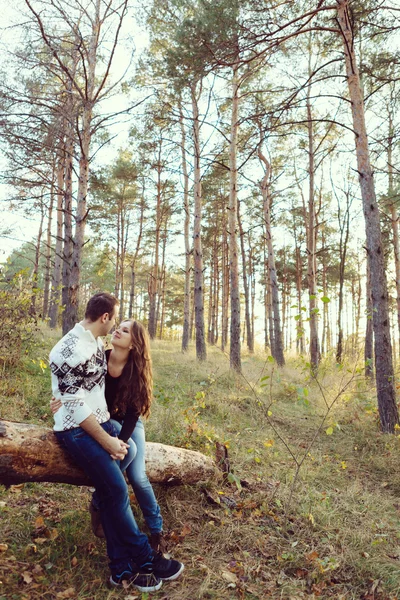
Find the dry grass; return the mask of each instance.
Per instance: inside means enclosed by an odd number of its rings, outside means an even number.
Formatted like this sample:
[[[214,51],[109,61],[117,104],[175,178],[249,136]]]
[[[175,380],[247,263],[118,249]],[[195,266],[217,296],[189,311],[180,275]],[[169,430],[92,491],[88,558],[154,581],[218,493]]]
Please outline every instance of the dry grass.
[[[294,359],[280,372],[260,354],[243,359],[244,378],[229,372],[229,361],[217,348],[210,348],[207,361],[198,365],[193,352],[182,355],[176,342],[157,342],[152,346],[155,367],[156,399],[147,428],[147,439],[198,449],[212,455],[217,440],[228,445],[232,471],[243,482],[240,490],[234,482],[204,489],[197,487],[156,488],[168,535],[171,553],[187,565],[182,579],[165,585],[151,598],[167,600],[234,600],[322,598],[380,600],[395,599],[400,593],[400,564],[399,493],[400,438],[379,434],[372,392],[358,375],[336,403],[315,442],[309,446],[326,412],[325,400],[332,401],[352,374],[324,364],[319,385],[309,379],[303,363]],[[29,484],[0,491],[0,549],[0,600],[60,599],[66,598],[110,600],[116,598],[145,600],[146,595],[111,591],[106,587],[107,567],[104,543],[91,535],[87,510],[89,491],[85,488],[45,484]],[[22,371],[7,374],[0,387],[0,413],[6,418],[47,422],[48,374],[33,369],[28,359]],[[297,469],[290,453],[305,459],[289,509],[285,512]],[[133,507],[142,526],[141,514]],[[332,426],[332,435],[325,433]]]

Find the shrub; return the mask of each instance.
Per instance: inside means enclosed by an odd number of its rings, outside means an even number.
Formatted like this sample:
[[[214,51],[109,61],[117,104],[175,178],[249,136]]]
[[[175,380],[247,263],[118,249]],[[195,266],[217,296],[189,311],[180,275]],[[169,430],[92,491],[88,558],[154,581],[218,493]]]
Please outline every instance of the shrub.
[[[34,345],[38,330],[36,318],[30,314],[30,310],[32,298],[32,290],[30,285],[24,278],[22,273],[18,273],[10,280],[5,283],[0,289],[0,363],[14,365],[18,363],[23,355]]]

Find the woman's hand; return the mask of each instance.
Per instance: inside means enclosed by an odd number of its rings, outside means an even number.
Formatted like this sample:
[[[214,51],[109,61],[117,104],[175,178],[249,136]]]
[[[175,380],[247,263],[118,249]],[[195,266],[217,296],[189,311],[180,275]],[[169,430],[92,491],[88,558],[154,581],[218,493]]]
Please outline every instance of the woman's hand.
[[[54,414],[61,408],[62,404],[62,402],[61,401],[56,399],[53,396],[50,402],[50,408],[53,414]]]
[[[123,460],[128,451],[129,445],[118,438],[110,436],[109,444],[107,449],[111,457],[115,460]]]

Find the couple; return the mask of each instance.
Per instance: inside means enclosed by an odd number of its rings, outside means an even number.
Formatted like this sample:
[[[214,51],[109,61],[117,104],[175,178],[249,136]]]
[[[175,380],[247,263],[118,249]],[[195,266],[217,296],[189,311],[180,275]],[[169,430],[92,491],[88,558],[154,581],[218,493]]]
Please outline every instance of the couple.
[[[98,293],[88,301],[84,320],[78,324],[55,345],[50,354],[53,395],[57,402],[53,406],[55,422],[54,431],[59,442],[86,473],[96,488],[91,510],[92,514],[98,509],[106,541],[111,573],[110,584],[115,587],[135,586],[141,592],[155,591],[161,587],[163,580],[175,580],[184,569],[183,564],[175,560],[167,560],[158,549],[162,528],[160,511],[144,469],[144,429],[139,415],[147,416],[150,408],[152,377],[146,332],[141,325],[133,321],[123,321],[112,337],[113,350],[106,353],[100,336],[107,335],[114,326],[118,311],[118,301],[110,293]],[[128,462],[127,475],[133,487],[152,535],[150,546],[147,536],[140,532],[132,513],[127,487],[122,470]],[[110,421],[110,411],[114,419]]]

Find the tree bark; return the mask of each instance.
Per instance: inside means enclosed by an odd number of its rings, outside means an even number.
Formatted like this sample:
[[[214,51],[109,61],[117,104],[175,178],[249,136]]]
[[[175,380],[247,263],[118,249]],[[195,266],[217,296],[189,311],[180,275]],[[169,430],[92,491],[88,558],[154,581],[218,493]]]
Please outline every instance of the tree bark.
[[[231,316],[230,323],[230,367],[237,372],[241,373],[240,306],[239,267],[239,262],[237,238],[237,190],[238,180],[237,159],[238,127],[239,89],[238,62],[233,66],[232,85],[232,102],[231,125],[231,132],[229,154],[230,178],[229,215],[228,221],[229,247],[230,281]]]
[[[222,219],[222,258],[221,277],[222,281],[221,318],[221,350],[224,351],[228,340],[228,324],[229,302],[229,283],[230,279],[229,274],[229,266],[228,255],[229,253],[227,239],[227,225],[226,212],[224,209]]]
[[[63,248],[63,210],[64,188],[64,157],[62,156],[58,159],[57,168],[57,214],[56,237],[54,256],[54,264],[51,285],[51,299],[49,312],[50,322],[50,326],[53,330],[57,326],[59,306],[60,302],[60,291],[63,262],[63,258],[62,254]]]
[[[351,101],[353,124],[355,135],[357,163],[365,221],[367,253],[371,277],[371,289],[373,324],[375,349],[375,365],[377,396],[381,427],[383,431],[393,433],[395,426],[399,421],[395,392],[395,379],[393,370],[387,283],[385,271],[384,254],[381,237],[380,217],[376,198],[367,137],[364,109],[364,104],[359,74],[354,48],[354,37],[352,27],[352,20],[349,7],[349,0],[337,0],[338,14],[338,21],[342,37],[349,93]]]
[[[184,220],[184,234],[185,256],[185,273],[184,294],[183,323],[182,346],[181,345],[182,352],[186,352],[189,347],[190,319],[191,263],[191,256],[192,250],[190,242],[190,215],[189,192],[189,179],[186,152],[186,133],[181,102],[179,102],[181,137],[182,170],[184,187],[183,196]]]
[[[343,305],[344,289],[346,262],[348,242],[350,234],[350,214],[351,200],[349,190],[346,193],[346,203],[345,212],[342,219],[341,203],[338,199],[338,218],[340,235],[339,242],[339,284],[338,307],[338,315],[337,320],[338,336],[336,354],[336,362],[341,364],[343,351]]]
[[[43,299],[42,318],[47,319],[49,312],[50,295],[51,275],[51,255],[52,251],[51,242],[51,235],[53,212],[54,203],[55,183],[54,179],[55,177],[55,171],[54,162],[53,162],[51,186],[50,187],[50,200],[48,212],[46,242],[46,260],[44,278],[44,288]]]
[[[240,210],[240,200],[237,201],[237,219],[239,230],[239,234],[242,262],[242,273],[245,302],[245,313],[246,335],[246,341],[249,353],[254,354],[254,339],[252,336],[251,317],[250,310],[250,302],[249,279],[247,272],[247,261],[245,247],[244,232],[241,219]]]
[[[320,350],[318,334],[317,282],[316,249],[316,229],[315,206],[315,166],[314,161],[315,157],[314,140],[314,135],[311,106],[311,83],[307,91],[307,126],[308,130],[309,184],[308,212],[306,221],[307,227],[307,277],[309,293],[309,316],[310,338],[310,361],[313,372],[317,372],[320,360]]]
[[[364,352],[365,370],[365,376],[371,380],[373,376],[373,317],[372,312],[373,308],[371,294],[371,277],[369,264],[367,259],[366,295],[366,314],[367,318],[365,336]]]
[[[44,218],[44,214],[43,197],[41,197],[40,203],[41,217],[37,239],[36,247],[35,252],[35,259],[34,266],[32,274],[32,287],[31,302],[29,312],[30,316],[36,316],[36,302],[38,290],[38,275],[39,269],[40,251],[43,229]]]
[[[130,266],[131,272],[130,294],[129,303],[129,312],[128,316],[131,318],[135,316],[135,286],[136,282],[135,279],[136,275],[135,268],[137,259],[139,254],[143,231],[144,213],[145,208],[144,189],[144,183],[141,197],[140,206],[139,231],[136,240],[136,245],[135,252],[131,260]]]
[[[92,134],[91,128],[93,115],[97,57],[101,24],[100,19],[100,0],[95,0],[95,12],[93,17],[91,37],[87,57],[87,69],[85,81],[85,96],[82,105],[82,125],[79,137],[80,147],[77,204],[75,219],[75,231],[71,271],[68,294],[68,302],[66,310],[68,314],[69,329],[71,329],[78,320],[80,278],[83,246],[85,242],[84,238],[87,216],[87,200],[90,154],[89,156]]]
[[[0,425],[0,484],[11,485],[27,482],[45,482],[66,483],[76,485],[93,485],[84,473],[72,460],[58,444],[55,435],[51,429],[35,425],[5,421],[1,420]],[[165,484],[192,484],[218,476],[219,472],[212,460],[199,452],[156,443],[146,442],[146,471],[151,482]]]
[[[261,182],[261,189],[263,200],[263,213],[265,229],[267,252],[268,276],[270,286],[273,320],[273,337],[270,333],[271,343],[271,353],[279,366],[284,366],[285,362],[283,348],[283,340],[281,327],[279,293],[275,262],[275,257],[272,239],[270,211],[271,211],[271,197],[269,185],[271,165],[262,152],[260,143],[258,151],[259,158],[265,169],[265,174]]]
[[[388,143],[387,157],[388,177],[388,199],[389,203],[392,228],[392,240],[394,252],[394,257],[396,280],[396,294],[398,339],[400,342],[400,252],[399,229],[399,216],[396,203],[397,197],[394,191],[393,155],[393,147],[395,132],[392,113],[389,108],[389,120]]]
[[[202,193],[200,163],[200,130],[198,100],[196,92],[196,85],[194,82],[191,87],[191,94],[193,118],[194,167],[194,207],[195,211],[194,220],[193,238],[194,264],[194,297],[195,319],[196,353],[197,360],[202,361],[206,359],[207,354],[205,338],[204,311],[204,288],[203,257],[201,233],[202,217]]]
[[[157,331],[157,297],[159,290],[159,262],[160,244],[162,212],[161,208],[162,200],[162,183],[161,179],[162,167],[161,159],[162,155],[162,139],[160,139],[156,166],[157,174],[157,198],[156,207],[155,230],[155,240],[154,263],[152,268],[148,285],[149,301],[149,306],[148,329],[150,338],[155,339]]]

